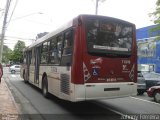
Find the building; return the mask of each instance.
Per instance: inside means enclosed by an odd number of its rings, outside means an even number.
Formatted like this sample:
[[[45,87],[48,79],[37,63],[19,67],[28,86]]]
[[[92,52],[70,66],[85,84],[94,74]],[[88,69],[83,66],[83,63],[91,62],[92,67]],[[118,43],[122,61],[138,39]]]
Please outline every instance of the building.
[[[154,33],[151,29],[157,26],[155,25],[151,25],[153,26],[149,26],[142,28],[137,29],[136,32],[137,43],[138,51],[138,64],[145,64],[149,65],[150,68],[149,71],[153,71],[159,73],[160,73],[160,40],[154,39],[157,37],[155,36],[160,36],[160,30],[154,31]]]

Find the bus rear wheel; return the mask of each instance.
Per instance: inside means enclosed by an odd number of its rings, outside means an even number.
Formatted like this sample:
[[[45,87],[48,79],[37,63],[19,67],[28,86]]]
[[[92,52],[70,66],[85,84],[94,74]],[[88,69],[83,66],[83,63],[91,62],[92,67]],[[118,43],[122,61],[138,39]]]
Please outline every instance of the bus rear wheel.
[[[48,81],[46,75],[43,79],[42,86],[42,93],[44,97],[48,98],[49,97],[48,88]]]

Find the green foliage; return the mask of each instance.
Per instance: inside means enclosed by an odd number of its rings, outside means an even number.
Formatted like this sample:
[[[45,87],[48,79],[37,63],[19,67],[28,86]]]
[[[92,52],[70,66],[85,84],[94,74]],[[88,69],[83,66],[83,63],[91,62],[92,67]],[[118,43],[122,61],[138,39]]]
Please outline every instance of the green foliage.
[[[160,0],[157,0],[156,5],[155,11],[149,14],[150,17],[153,17],[153,20],[156,25],[153,29],[152,27],[150,31],[152,32],[160,30]],[[159,41],[160,39],[160,35],[156,37],[155,41]]]
[[[155,24],[160,24],[160,0],[157,0],[156,5],[155,11],[149,14],[150,16],[151,17],[155,17],[153,19]]]
[[[10,59],[10,55],[12,52],[13,51],[9,48],[7,47],[9,46],[4,45],[3,48],[3,53],[2,62],[4,63],[8,63]]]
[[[158,36],[153,40],[156,42],[160,41],[160,36]]]
[[[25,47],[25,42],[21,41],[18,41],[15,46],[13,51],[10,55],[10,60],[14,62],[15,63],[19,63],[23,58],[23,50],[26,46]]]
[[[5,63],[9,63],[9,61],[12,61],[14,63],[19,63],[23,58],[23,50],[26,46],[25,47],[25,42],[21,41],[18,41],[15,46],[13,51],[9,48],[7,47],[9,46],[4,45],[3,50],[3,55],[2,62]]]

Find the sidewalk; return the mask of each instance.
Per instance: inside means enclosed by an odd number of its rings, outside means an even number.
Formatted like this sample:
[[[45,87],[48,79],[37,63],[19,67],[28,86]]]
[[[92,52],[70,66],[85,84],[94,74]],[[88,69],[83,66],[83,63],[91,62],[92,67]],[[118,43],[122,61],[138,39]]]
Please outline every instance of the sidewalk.
[[[14,120],[18,114],[18,109],[16,105],[15,101],[11,93],[11,92],[8,87],[3,78],[2,78],[0,86],[0,120],[2,120],[6,118],[7,116],[7,119],[12,118],[10,119]]]

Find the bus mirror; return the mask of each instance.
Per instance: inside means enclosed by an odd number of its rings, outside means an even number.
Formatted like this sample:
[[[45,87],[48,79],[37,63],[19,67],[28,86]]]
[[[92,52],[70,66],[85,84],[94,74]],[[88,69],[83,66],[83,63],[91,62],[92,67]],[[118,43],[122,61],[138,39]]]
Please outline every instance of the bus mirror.
[[[82,21],[80,17],[78,19],[78,26],[81,26],[82,25]]]

